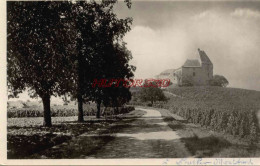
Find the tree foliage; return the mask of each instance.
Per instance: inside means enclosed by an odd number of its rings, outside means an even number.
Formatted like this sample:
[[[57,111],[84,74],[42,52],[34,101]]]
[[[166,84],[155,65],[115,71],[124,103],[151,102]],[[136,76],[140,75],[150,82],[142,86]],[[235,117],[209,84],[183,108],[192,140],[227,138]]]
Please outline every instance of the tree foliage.
[[[220,75],[215,75],[214,74],[213,79],[211,79],[209,83],[210,83],[211,86],[216,86],[225,87],[230,83],[228,81],[224,76]]]
[[[89,51],[87,59],[89,63],[83,66],[89,66],[89,70],[83,76],[88,83],[84,83],[84,89],[82,94],[87,101],[93,101],[97,103],[97,117],[100,117],[100,106],[102,102],[105,104],[111,100],[111,94],[116,102],[115,97],[122,98],[121,90],[126,91],[127,95],[128,94],[127,90],[122,87],[113,87],[104,89],[104,88],[96,86],[94,89],[92,85],[95,79],[101,80],[102,79],[124,79],[129,78],[133,76],[134,66],[127,64],[132,58],[131,52],[126,48],[126,43],[123,42],[123,38],[126,33],[131,30],[130,26],[132,22],[132,18],[119,19],[113,11],[114,1],[109,2],[104,0],[104,3],[100,6],[99,10],[95,10],[97,13],[95,15],[98,19],[94,26],[96,30],[95,37],[95,44],[91,46],[93,51]],[[128,1],[126,5],[129,5]],[[113,92],[119,92],[117,93],[112,93]]]
[[[11,97],[15,97],[19,93],[29,88],[33,97],[38,96],[42,98],[44,109],[44,125],[51,126],[50,101],[51,96],[63,95],[68,93],[78,99],[78,120],[83,122],[83,101],[95,101],[100,109],[101,102],[108,103],[114,100],[113,105],[120,105],[129,100],[129,89],[125,89],[120,86],[117,90],[114,86],[111,90],[91,87],[94,79],[110,78],[123,79],[132,77],[135,67],[127,63],[132,59],[131,53],[126,47],[126,43],[123,42],[123,37],[131,28],[132,18],[119,19],[112,9],[117,0],[99,2],[93,1],[59,2],[8,2],[8,21],[7,25],[8,33],[8,54],[7,58],[8,62],[8,84]],[[125,0],[126,5],[131,8],[131,0]]]
[[[161,89],[157,86],[155,82],[153,82],[147,83],[149,82],[145,81],[144,86],[141,90],[139,96],[140,100],[144,102],[150,101],[152,106],[154,102],[159,101],[167,101],[167,99],[162,90],[163,89]],[[153,86],[151,86],[152,83]],[[147,84],[151,84],[149,85]]]
[[[73,46],[73,35],[68,33],[69,27],[69,23],[62,19],[62,14],[68,10],[68,3],[62,2],[8,2],[7,7],[8,14],[7,15],[8,19],[7,26],[7,40],[8,44],[7,53],[7,63],[8,85],[10,90],[16,95],[29,87],[37,95],[42,98],[45,112],[44,117],[45,119],[44,124],[51,127],[50,106],[50,97],[53,95],[60,95],[65,93],[68,89],[67,83],[70,82],[72,77],[69,74],[71,57],[73,57],[71,50]]]
[[[131,52],[126,48],[125,43],[120,44],[120,42],[104,48],[104,52],[99,54],[100,58],[96,59],[97,65],[91,67],[92,79],[92,84],[96,78],[98,80],[105,79],[110,80],[114,79],[121,80],[129,79],[134,76],[133,71],[134,73],[135,67],[128,64],[129,60],[132,59]],[[88,99],[97,103],[97,118],[100,114],[100,104],[103,103],[104,105],[111,104],[115,106],[121,105],[125,103],[130,100],[131,96],[129,89],[123,86],[123,82],[117,86],[113,84],[109,87],[105,88],[96,86],[95,88],[91,88],[86,92],[86,96]]]
[[[115,1],[103,1],[99,3],[92,1],[85,2],[81,1],[72,4],[72,11],[68,15],[68,17],[75,18],[72,24],[75,30],[77,38],[76,41],[76,50],[75,54],[77,55],[74,63],[74,67],[73,71],[75,79],[74,84],[71,85],[70,93],[78,100],[78,121],[83,121],[83,102],[88,101],[92,101],[96,102],[99,108],[102,101],[107,99],[108,91],[98,87],[93,88],[92,85],[94,79],[111,78],[119,78],[130,77],[126,74],[133,76],[132,70],[134,70],[133,66],[128,65],[128,61],[132,58],[130,51],[127,50],[123,41],[123,35],[130,30],[130,26],[132,22],[132,18],[118,19],[113,10],[114,4],[118,1],[114,0]],[[132,2],[128,1],[125,1],[128,7],[130,8]]]

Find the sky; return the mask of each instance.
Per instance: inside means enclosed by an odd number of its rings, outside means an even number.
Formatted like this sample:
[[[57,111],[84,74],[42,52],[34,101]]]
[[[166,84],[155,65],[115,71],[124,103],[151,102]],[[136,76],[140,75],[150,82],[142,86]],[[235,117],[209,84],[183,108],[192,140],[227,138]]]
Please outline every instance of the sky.
[[[214,67],[214,74],[224,75],[229,80],[229,87],[260,90],[260,1],[180,1],[144,1],[133,1],[130,11],[123,2],[117,3],[114,10],[119,18],[132,17],[133,22],[131,31],[127,33],[123,40],[127,43],[128,49],[132,52],[133,58],[130,63],[136,66],[135,78],[140,79],[150,78],[155,76],[167,69],[172,69],[181,67],[187,58],[194,59],[198,58],[197,48],[199,48],[205,51],[213,63]],[[27,92],[20,94],[18,99],[10,99],[13,100],[35,100],[28,97]],[[52,98],[52,101],[61,102],[62,99]]]
[[[135,78],[149,78],[154,76],[167,69],[172,69],[181,67],[187,58],[194,59],[198,58],[197,48],[199,48],[205,51],[213,63],[214,67],[214,74],[224,75],[229,81],[229,87],[260,90],[260,1],[166,1],[133,1],[130,11],[123,2],[119,2],[114,9],[119,18],[132,17],[133,22],[131,31],[127,33],[123,40],[127,43],[128,49],[132,52],[133,58],[130,63],[136,66]]]

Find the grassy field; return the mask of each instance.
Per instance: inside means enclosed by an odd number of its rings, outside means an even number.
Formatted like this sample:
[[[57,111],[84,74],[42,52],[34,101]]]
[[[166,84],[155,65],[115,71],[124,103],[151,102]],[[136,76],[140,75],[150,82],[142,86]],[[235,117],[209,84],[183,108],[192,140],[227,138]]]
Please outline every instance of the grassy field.
[[[226,133],[249,141],[250,142],[258,142],[260,130],[259,129],[260,107],[260,92],[258,91],[249,90],[233,88],[229,88],[200,86],[194,87],[179,87],[169,88],[164,90],[165,94],[169,99],[167,102],[155,102],[152,107],[160,108],[164,108],[169,110],[173,113],[183,117],[189,122],[200,125],[209,129],[217,131]],[[132,101],[133,105],[146,105],[150,104],[138,101]]]
[[[38,103],[36,104],[32,102],[23,102],[24,106],[17,107],[9,107],[7,112],[7,116],[8,118],[27,117],[43,117],[43,108],[42,104]],[[51,113],[52,117],[60,117],[73,116],[77,116],[77,105],[73,104],[69,104],[71,105],[52,105],[51,108]],[[84,104],[83,107],[85,116],[86,115],[95,115],[96,109],[95,105],[93,104]],[[19,104],[19,102],[15,102],[17,103],[12,103],[12,106],[15,105],[15,106]]]
[[[8,108],[7,115],[8,118],[13,118],[32,117],[43,117],[43,107],[40,105],[31,105],[29,106],[17,108]],[[72,104],[70,105],[52,105],[51,108],[51,116],[54,117],[62,117],[77,116],[78,112],[78,110],[77,105]],[[121,107],[119,107],[118,112],[115,112],[114,108],[108,107],[101,107],[101,114],[105,116],[107,116],[119,114],[128,112],[127,108],[123,106]],[[84,104],[83,107],[83,112],[85,116],[95,116],[97,111],[96,106],[95,104]]]
[[[231,88],[211,87],[179,87],[177,88],[168,89],[167,91],[173,94],[177,95],[177,97],[172,96],[168,102],[164,106],[172,112],[177,114],[185,118],[190,122],[213,129],[214,130],[220,131],[243,138],[252,142],[258,141],[259,137],[259,124],[257,116],[259,112],[260,108],[260,92],[256,91],[240,89]]]
[[[179,87],[168,89],[166,90],[168,91],[178,96],[179,96],[187,101],[191,104],[197,104],[194,106],[208,105],[206,106],[210,105],[213,108],[218,108],[218,109],[222,108],[225,109],[229,108],[240,109],[248,109],[246,110],[253,109],[260,109],[260,92],[258,91],[241,89],[233,88],[210,87],[205,87],[201,86],[201,87],[197,86],[199,87]],[[173,100],[169,103],[174,103],[178,98],[172,98]]]

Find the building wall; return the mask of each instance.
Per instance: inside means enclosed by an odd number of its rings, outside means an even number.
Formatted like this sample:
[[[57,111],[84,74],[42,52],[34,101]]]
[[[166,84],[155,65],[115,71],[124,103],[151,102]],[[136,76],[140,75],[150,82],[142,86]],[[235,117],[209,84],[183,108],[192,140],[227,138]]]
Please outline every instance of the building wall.
[[[182,68],[178,68],[180,69],[175,70],[173,74],[173,76],[172,83],[175,84],[181,84],[182,78]]]
[[[173,74],[172,76],[169,72],[169,74],[161,74],[156,77],[156,79],[170,79],[171,82],[175,81],[173,79]]]
[[[201,67],[182,67],[182,83],[189,82],[193,84],[194,85],[203,85],[204,83],[203,79],[201,78],[203,78],[202,69]]]
[[[206,81],[207,80],[209,80],[213,78],[213,65],[212,64],[208,64],[202,63],[202,69],[204,70],[202,70],[204,73]]]
[[[159,75],[158,78],[163,79],[170,79],[172,83],[178,85],[182,85],[185,81],[189,81],[190,82],[194,85],[207,85],[209,84],[209,80],[213,78],[213,65],[212,63],[204,51],[200,50],[199,49],[200,60],[199,58],[200,65],[197,65],[196,67],[184,65],[180,68],[172,71],[168,73],[164,73]]]
[[[202,65],[202,67],[182,67],[182,82],[189,81],[194,85],[207,85],[209,84],[209,80],[213,78],[213,66],[211,65]]]
[[[213,78],[213,65],[208,57],[204,51],[199,50],[200,58],[200,62],[201,66],[191,67],[182,66],[182,83],[186,81],[187,81],[193,84],[194,85],[207,85],[209,84],[209,80]]]

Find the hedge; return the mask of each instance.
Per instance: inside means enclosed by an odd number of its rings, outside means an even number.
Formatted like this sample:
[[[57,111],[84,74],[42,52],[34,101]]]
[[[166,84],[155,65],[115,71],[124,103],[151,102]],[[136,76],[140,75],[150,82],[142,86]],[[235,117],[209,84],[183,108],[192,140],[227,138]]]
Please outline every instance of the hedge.
[[[17,109],[9,109],[7,112],[7,117],[10,118],[29,117],[43,117],[43,110],[39,108],[37,109],[23,108],[19,108]],[[74,108],[63,108],[61,109],[51,109],[51,116],[54,117],[60,117],[77,116],[78,114],[78,110]],[[130,112],[130,111],[134,110],[134,107],[127,106],[124,107],[119,107],[117,111],[116,109],[109,107],[104,108],[106,107],[101,108],[101,115],[116,115]],[[85,116],[95,116],[96,114],[96,109],[94,108],[86,108],[88,109],[83,109],[84,115]]]

